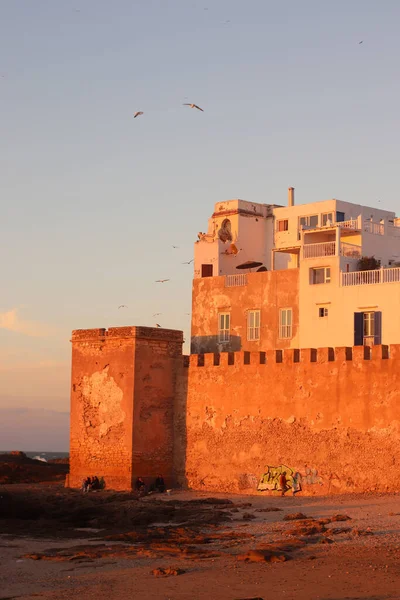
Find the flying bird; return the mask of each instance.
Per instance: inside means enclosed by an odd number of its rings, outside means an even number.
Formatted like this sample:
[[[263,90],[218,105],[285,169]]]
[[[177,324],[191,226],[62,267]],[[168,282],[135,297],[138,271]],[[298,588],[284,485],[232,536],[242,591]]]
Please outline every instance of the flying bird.
[[[193,261],[193,259],[189,260],[191,261],[186,261],[181,264],[191,264]]]
[[[162,315],[162,313],[155,313],[154,312],[153,317]]]
[[[137,111],[134,115],[134,119],[135,118],[139,116],[145,114],[141,111]]]
[[[359,43],[359,45],[363,43],[363,41],[362,39]]]
[[[121,305],[117,308],[119,309],[124,308],[128,308],[128,306],[126,305]]]
[[[182,105],[189,106],[192,108],[195,108],[203,112],[204,112],[202,108],[199,107],[199,106],[192,103],[185,103]]]
[[[161,325],[157,323],[156,326],[157,328],[161,328]]]
[[[172,248],[176,249],[180,249],[179,248],[178,246],[172,245]]]
[[[162,283],[170,281],[170,279],[159,279],[161,280],[157,280],[154,282],[161,283]]]

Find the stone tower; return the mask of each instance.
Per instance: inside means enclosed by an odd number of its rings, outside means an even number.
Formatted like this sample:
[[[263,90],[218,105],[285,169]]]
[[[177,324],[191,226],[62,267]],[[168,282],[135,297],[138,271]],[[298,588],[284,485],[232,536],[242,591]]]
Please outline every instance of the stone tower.
[[[150,479],[162,472],[167,482],[174,479],[173,454],[174,403],[176,380],[182,364],[182,351],[183,335],[181,331],[141,327],[120,327],[107,329],[74,330],[72,334],[71,428],[70,441],[70,467],[69,486],[78,488],[85,477],[95,475],[104,477],[107,487],[118,490],[131,490],[138,475]]]

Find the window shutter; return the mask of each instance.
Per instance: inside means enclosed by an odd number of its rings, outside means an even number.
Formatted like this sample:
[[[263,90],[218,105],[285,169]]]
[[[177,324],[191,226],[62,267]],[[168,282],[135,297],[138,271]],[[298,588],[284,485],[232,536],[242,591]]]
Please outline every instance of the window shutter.
[[[382,312],[379,311],[374,313],[374,344],[379,346],[382,342]]]
[[[362,346],[363,344],[363,329],[364,313],[360,312],[361,313],[354,313],[354,346]]]

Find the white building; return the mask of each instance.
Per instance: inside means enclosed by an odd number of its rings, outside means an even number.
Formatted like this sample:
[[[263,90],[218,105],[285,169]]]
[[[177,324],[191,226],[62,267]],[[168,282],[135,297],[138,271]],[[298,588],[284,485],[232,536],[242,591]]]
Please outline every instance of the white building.
[[[400,343],[400,317],[398,311],[400,296],[400,242],[400,221],[392,212],[333,199],[309,204],[295,205],[293,188],[289,188],[288,206],[258,204],[237,200],[217,203],[205,234],[201,233],[195,245],[192,338],[201,339],[219,335],[220,323],[220,309],[224,311],[224,329],[225,349],[229,349],[227,323],[239,339],[241,349],[256,349],[254,342],[258,342],[258,348],[265,349],[267,328],[279,328],[274,338],[276,346],[280,346],[280,332],[290,333],[291,337],[282,339],[282,346],[296,348]],[[257,299],[263,288],[272,281],[274,271],[281,271],[286,269],[297,269],[296,292],[290,302],[296,306],[282,307],[279,298],[280,292],[278,284],[275,298],[269,298],[269,312],[265,311],[266,322],[262,323],[262,309],[257,309]],[[380,269],[360,271],[359,261],[363,257],[373,257],[380,262]],[[248,318],[259,323],[259,338],[255,340],[253,327],[251,340],[246,339],[243,332],[249,329]],[[260,264],[252,269],[236,268],[252,261]],[[239,300],[235,287],[244,287]],[[271,311],[274,305],[279,312],[274,319]],[[207,287],[196,280],[208,278]],[[196,351],[202,351],[202,346],[198,343]],[[197,305],[201,290],[201,306]],[[286,319],[290,319],[290,329],[286,324]],[[255,269],[265,273],[254,274]],[[292,320],[296,314],[296,325]]]

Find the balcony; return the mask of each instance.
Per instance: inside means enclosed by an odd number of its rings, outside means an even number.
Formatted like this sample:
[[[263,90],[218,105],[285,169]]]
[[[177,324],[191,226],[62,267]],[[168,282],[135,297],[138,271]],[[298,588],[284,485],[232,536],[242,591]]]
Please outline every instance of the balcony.
[[[350,272],[348,273],[341,273],[341,284],[343,287],[359,285],[367,285],[387,283],[393,283],[400,282],[400,267],[392,267],[388,268],[383,268],[375,270]]]
[[[336,241],[330,241],[332,242],[327,242],[308,244],[303,245],[303,259],[310,259],[333,256],[337,256],[336,249]],[[345,243],[340,243],[340,255],[349,258],[353,258],[357,259],[361,258],[361,247],[356,245]]]
[[[331,229],[337,227],[344,229],[350,230],[357,231],[361,229],[361,216],[356,219],[351,219],[344,221],[337,221],[333,222],[333,221],[327,223],[323,225],[301,225],[300,228],[303,232],[316,231]]]

